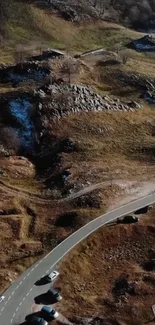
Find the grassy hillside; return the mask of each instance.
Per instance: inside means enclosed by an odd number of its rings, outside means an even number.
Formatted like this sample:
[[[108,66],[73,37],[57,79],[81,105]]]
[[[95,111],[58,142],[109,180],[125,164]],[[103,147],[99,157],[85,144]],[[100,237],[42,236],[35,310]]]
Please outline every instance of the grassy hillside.
[[[49,160],[54,170],[46,170],[45,179],[41,177],[37,168],[27,159],[19,157],[5,157],[0,159],[0,170],[1,174],[0,187],[1,198],[0,207],[1,214],[0,227],[0,243],[3,248],[1,252],[0,267],[1,290],[8,286],[10,277],[14,279],[42,254],[47,252],[79,227],[101,214],[121,195],[135,194],[129,185],[140,181],[147,182],[147,189],[150,189],[155,178],[154,160],[155,135],[155,111],[141,99],[143,109],[138,109],[134,112],[83,112],[63,117],[58,123],[46,125],[47,138],[45,136],[45,149],[47,144],[47,140],[52,141],[48,144],[54,149],[54,140],[59,144],[69,138],[77,150],[68,152],[60,150],[60,163],[56,167],[57,157],[54,152]],[[48,47],[63,49],[72,54],[102,47],[115,51],[120,47],[122,51],[129,40],[140,37],[137,32],[112,23],[101,21],[82,23],[77,24],[65,21],[49,9],[36,7],[32,2],[14,1],[9,9],[9,18],[6,25],[5,40],[1,43],[0,54],[0,63],[10,63],[16,59],[16,52],[23,52],[23,58]],[[118,72],[125,73],[137,73],[153,77],[155,68],[154,57],[128,50],[128,59],[125,65],[120,58],[118,65],[113,65],[109,62],[117,56],[109,51],[106,59],[105,55],[86,57],[79,61],[80,65],[79,71],[74,75],[74,82],[89,85],[102,95],[117,96],[120,101],[129,99],[139,101],[139,89],[122,84],[117,76]],[[19,88],[12,89],[10,85],[4,84],[0,91],[3,95],[7,92],[9,97],[40,87],[33,80],[20,84]],[[50,186],[50,182],[45,182],[50,172],[52,176],[64,175],[67,170],[70,174],[68,178],[62,185],[59,178],[54,178],[54,187]],[[58,72],[61,60],[52,60],[52,76],[64,78],[63,74],[59,76]],[[44,110],[43,121],[48,120],[48,111]],[[72,218],[71,223],[66,225],[65,220]],[[68,200],[64,200],[61,194],[69,196]],[[122,186],[117,182],[122,179]],[[83,189],[87,191],[81,193]]]
[[[10,63],[14,58],[15,52],[20,49],[28,55],[32,52],[32,50],[45,48],[49,47],[54,48],[64,49],[75,52],[79,51],[80,52],[101,47],[112,48],[121,41],[122,45],[126,43],[130,40],[137,37],[138,33],[117,25],[99,21],[95,23],[75,24],[66,21],[56,15],[49,9],[42,9],[30,3],[16,2],[15,0],[9,9],[9,18],[6,27],[6,39],[1,43],[0,58],[0,63]]]

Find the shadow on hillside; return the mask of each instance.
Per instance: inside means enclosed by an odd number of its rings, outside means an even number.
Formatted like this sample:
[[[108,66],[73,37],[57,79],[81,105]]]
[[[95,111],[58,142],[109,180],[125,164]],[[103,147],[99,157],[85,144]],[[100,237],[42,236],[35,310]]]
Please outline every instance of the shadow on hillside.
[[[121,63],[119,60],[112,59],[105,61],[101,61],[101,60],[97,62],[97,66],[101,67],[100,66],[106,67],[105,66],[117,65],[120,65]]]
[[[46,9],[50,7],[50,4],[47,2],[42,2],[44,1],[40,2],[40,3],[33,0],[28,0],[26,1],[29,5],[30,4],[34,5],[41,9]],[[14,2],[19,3],[24,3],[25,4],[25,0],[14,0]]]

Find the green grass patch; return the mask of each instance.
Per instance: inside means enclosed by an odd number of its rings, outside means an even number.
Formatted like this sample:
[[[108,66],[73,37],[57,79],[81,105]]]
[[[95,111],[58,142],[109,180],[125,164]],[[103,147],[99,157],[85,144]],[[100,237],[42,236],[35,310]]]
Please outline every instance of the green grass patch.
[[[77,25],[66,21],[52,13],[52,10],[43,9],[39,8],[32,4],[20,1],[14,1],[9,10],[9,18],[6,26],[7,44],[0,49],[0,63],[7,63],[12,62],[17,46],[22,45],[24,51],[24,46],[37,47],[47,47],[65,49],[71,52],[81,52],[101,47],[105,47],[108,49],[113,49],[116,44],[121,43],[122,46],[132,39],[138,38],[139,34],[135,32],[115,24],[103,22],[90,23]]]

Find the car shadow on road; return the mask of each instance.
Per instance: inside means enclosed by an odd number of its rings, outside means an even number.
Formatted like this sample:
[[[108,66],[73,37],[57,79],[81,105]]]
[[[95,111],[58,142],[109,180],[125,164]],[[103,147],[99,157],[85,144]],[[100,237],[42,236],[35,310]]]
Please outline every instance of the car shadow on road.
[[[47,294],[49,293],[44,293],[40,295],[39,295],[34,298],[35,303],[37,304],[50,305],[54,303],[55,303],[54,297],[53,299],[52,297]]]
[[[37,286],[40,286],[45,285],[49,283],[47,280],[46,276],[43,277],[35,282],[36,287]]]
[[[27,315],[25,319],[25,323],[19,324],[22,325],[30,325],[31,323],[32,317],[35,316],[42,318],[41,317],[41,311],[38,311]]]

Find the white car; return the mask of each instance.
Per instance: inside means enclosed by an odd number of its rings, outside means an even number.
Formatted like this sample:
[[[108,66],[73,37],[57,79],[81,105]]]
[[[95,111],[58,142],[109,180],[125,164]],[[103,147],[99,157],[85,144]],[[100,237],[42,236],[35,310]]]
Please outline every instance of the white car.
[[[48,274],[46,278],[48,282],[52,282],[53,281],[58,277],[59,273],[60,272],[55,271],[51,272],[50,274]]]
[[[0,296],[0,304],[5,298],[5,296],[1,295]]]

